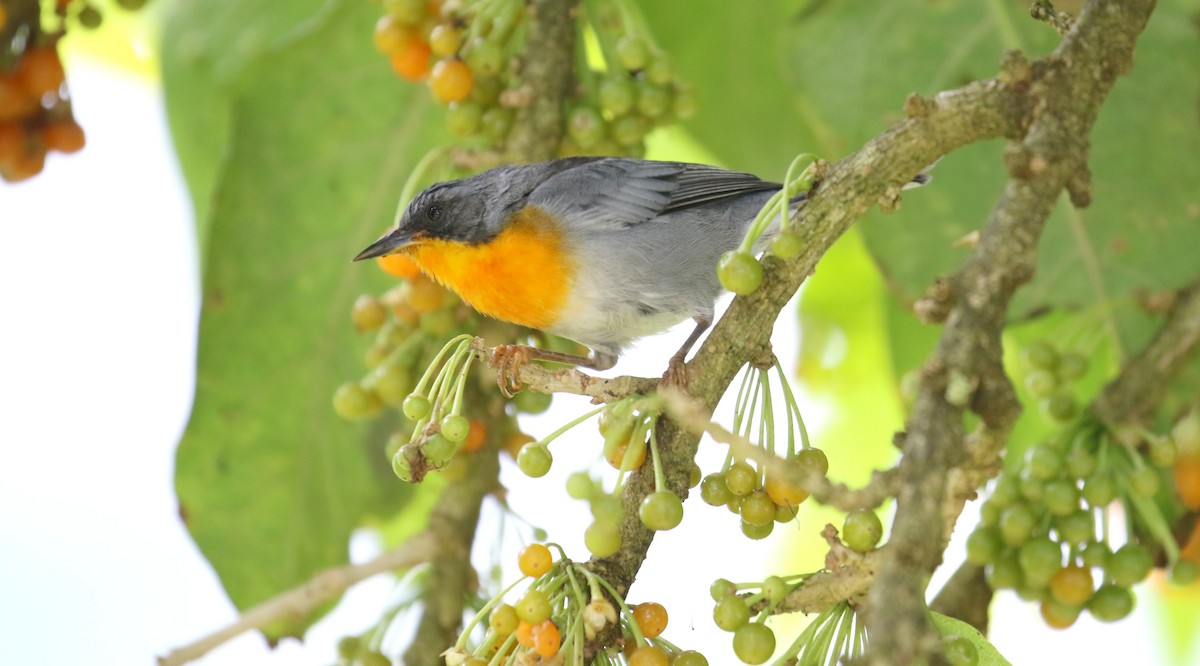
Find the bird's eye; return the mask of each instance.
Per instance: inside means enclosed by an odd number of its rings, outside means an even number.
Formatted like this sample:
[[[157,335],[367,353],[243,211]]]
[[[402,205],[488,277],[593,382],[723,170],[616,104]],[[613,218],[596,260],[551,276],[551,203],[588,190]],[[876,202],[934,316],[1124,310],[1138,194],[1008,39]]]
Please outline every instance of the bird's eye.
[[[442,207],[436,204],[428,207],[427,210],[427,217],[432,221],[438,221],[442,217],[443,211]]]

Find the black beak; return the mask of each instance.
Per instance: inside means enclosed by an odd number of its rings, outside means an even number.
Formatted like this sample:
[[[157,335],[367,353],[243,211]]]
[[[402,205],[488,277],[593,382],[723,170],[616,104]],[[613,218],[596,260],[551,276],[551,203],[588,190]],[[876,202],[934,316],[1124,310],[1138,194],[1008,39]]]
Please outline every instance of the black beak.
[[[396,229],[386,234],[355,256],[353,262],[393,254],[413,243],[412,235],[408,233],[403,233]]]

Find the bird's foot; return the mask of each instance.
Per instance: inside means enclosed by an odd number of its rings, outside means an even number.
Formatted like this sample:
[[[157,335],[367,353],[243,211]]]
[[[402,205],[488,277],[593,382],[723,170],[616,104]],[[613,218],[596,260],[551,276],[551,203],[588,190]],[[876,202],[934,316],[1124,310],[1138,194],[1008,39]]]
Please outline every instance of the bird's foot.
[[[502,394],[507,398],[511,398],[518,392],[524,388],[524,384],[518,378],[520,369],[533,358],[534,349],[526,345],[511,344],[495,346],[492,353],[492,364],[497,374],[497,383]]]
[[[676,388],[686,393],[688,386],[688,373],[683,354],[675,354],[670,358],[667,369],[662,376],[660,384]]]

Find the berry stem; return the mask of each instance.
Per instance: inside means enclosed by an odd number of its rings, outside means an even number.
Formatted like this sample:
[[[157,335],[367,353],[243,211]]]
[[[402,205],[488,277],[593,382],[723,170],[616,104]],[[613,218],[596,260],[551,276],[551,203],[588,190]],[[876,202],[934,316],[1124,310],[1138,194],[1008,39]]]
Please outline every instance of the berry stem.
[[[651,428],[649,431],[651,453],[655,479],[655,491],[659,492],[667,490],[662,462],[658,450],[657,439],[655,433],[655,429]]]
[[[780,362],[776,359],[775,368],[779,377],[781,385],[783,389],[786,403],[790,413],[793,413],[799,428],[802,448],[806,449],[811,448],[811,445],[807,429],[798,404],[791,389],[785,373]],[[790,419],[789,422],[789,443],[788,456],[791,457],[795,454],[791,437]]]
[[[528,576],[523,576],[516,580],[491,599],[483,606],[463,629],[454,647],[457,649],[465,649],[470,635],[475,627],[503,598],[507,594],[514,589],[517,585],[525,580]]]
[[[571,421],[554,431],[549,435],[541,439],[537,444],[539,446],[546,446],[554,440],[585,421],[595,416],[606,409],[607,405],[602,406],[590,411]]]
[[[626,621],[627,627],[633,635],[638,646],[643,646],[648,644],[631,612],[624,600],[611,586],[607,581],[584,569],[582,569],[586,576],[597,581],[609,594],[617,603],[621,611],[621,615]]]
[[[426,395],[430,382],[433,378],[436,370],[440,369],[442,361],[451,348],[466,340],[472,340],[473,336],[466,334],[461,334],[448,341],[434,358],[425,371],[412,393],[416,395]]]
[[[505,641],[501,645],[497,652],[488,663],[488,666],[500,666],[509,655],[513,645],[516,641],[516,636],[515,632],[508,635]]]

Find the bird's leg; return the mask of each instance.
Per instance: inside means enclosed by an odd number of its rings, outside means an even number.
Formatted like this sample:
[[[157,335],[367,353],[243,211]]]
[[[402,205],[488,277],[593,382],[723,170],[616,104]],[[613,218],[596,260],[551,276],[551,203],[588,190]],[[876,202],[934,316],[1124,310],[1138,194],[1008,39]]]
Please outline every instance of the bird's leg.
[[[696,324],[695,328],[676,353],[670,358],[667,369],[662,378],[663,383],[685,389],[687,385],[686,367],[684,362],[688,353],[702,335],[711,325],[713,320],[711,315],[699,315],[693,318]]]
[[[514,344],[510,345],[498,345],[493,349],[492,362],[497,372],[497,382],[501,391],[508,399],[523,388],[518,378],[519,372],[522,366],[532,360],[537,360],[584,367],[600,371],[610,369],[616,364],[617,355],[594,351],[588,356],[584,356],[537,348],[526,345]]]

